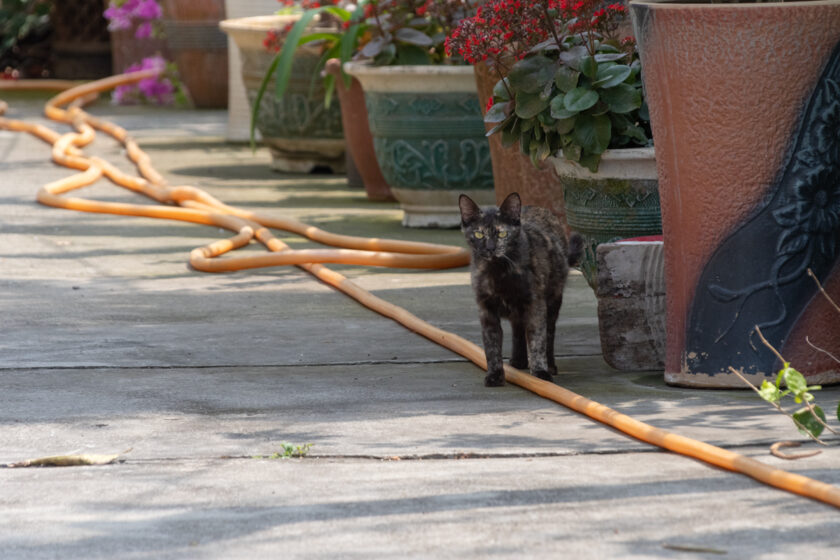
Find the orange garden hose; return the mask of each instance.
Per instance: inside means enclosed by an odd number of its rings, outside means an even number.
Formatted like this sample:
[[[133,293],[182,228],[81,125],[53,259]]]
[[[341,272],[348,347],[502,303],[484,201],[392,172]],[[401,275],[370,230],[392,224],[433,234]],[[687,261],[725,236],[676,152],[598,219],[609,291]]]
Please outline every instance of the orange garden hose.
[[[340,274],[325,267],[320,263],[339,263],[408,268],[447,268],[468,265],[470,255],[461,248],[433,244],[352,237],[333,234],[291,219],[266,216],[226,205],[200,189],[188,186],[168,186],[163,178],[152,166],[149,158],[121,127],[86,114],[80,107],[98,93],[122,84],[135,82],[154,75],[154,71],[143,71],[113,77],[68,89],[48,101],[45,112],[50,119],[72,125],[75,131],[63,135],[43,126],[0,117],[0,128],[29,133],[52,145],[52,158],[57,163],[81,172],[46,185],[38,191],[37,200],[46,205],[82,211],[178,220],[220,227],[235,232],[235,236],[192,250],[189,263],[198,270],[215,272],[294,264],[373,310],[486,369],[485,355],[481,348],[461,337],[433,326],[401,308],[376,297]],[[505,366],[506,380],[614,428],[641,441],[732,471],[744,474],[766,484],[840,508],[840,489],[831,485],[778,469],[739,454],[648,425],[552,383]],[[94,183],[104,177],[118,185],[152,198],[160,204],[150,205],[104,202],[61,195]],[[128,175],[100,158],[84,156],[81,149],[95,138],[94,128],[104,132],[123,144],[131,161],[138,167],[141,177]],[[292,250],[270,232],[269,228],[286,230],[337,249]],[[217,258],[254,241],[261,243],[271,252],[265,255]],[[5,113],[5,104],[0,100],[0,116]]]

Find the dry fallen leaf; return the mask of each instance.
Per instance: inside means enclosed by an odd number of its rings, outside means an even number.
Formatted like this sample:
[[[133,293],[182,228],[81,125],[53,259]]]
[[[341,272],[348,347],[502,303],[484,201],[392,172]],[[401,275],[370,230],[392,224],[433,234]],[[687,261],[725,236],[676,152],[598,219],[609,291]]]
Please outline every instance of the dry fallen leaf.
[[[87,466],[94,466],[111,464],[121,456],[131,451],[131,448],[121,453],[108,455],[98,454],[65,455],[53,456],[31,459],[19,462],[2,465],[7,468],[46,467]]]

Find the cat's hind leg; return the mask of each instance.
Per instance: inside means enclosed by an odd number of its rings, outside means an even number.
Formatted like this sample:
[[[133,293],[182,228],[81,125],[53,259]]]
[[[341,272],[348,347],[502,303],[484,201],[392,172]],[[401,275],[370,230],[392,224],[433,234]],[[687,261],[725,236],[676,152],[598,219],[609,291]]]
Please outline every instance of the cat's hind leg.
[[[528,317],[526,334],[528,351],[528,359],[531,374],[541,379],[551,381],[552,377],[548,370],[548,366],[546,358],[547,331],[546,324],[547,313],[545,302],[534,302],[530,307]]]
[[[557,371],[554,352],[556,325],[562,303],[562,297],[554,303],[548,305],[546,323],[546,353],[547,371],[552,375],[556,375]]]

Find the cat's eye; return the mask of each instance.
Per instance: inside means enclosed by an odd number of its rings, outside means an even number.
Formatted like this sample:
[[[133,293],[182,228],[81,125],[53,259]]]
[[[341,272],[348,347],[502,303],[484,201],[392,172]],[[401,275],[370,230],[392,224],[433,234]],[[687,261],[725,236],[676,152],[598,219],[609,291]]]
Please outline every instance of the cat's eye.
[[[500,238],[505,238],[508,234],[508,232],[503,230],[502,230],[498,232],[497,236]]]
[[[474,237],[478,239],[482,239],[484,236],[484,234],[483,233],[479,231],[475,231],[473,235],[474,235]]]

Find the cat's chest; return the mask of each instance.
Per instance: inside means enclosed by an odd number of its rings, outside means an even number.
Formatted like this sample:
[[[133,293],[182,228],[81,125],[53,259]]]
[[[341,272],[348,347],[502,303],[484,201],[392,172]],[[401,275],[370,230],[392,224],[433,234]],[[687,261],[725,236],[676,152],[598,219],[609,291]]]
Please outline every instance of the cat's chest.
[[[476,287],[478,298],[506,314],[512,310],[521,309],[530,302],[532,295],[532,288],[529,281],[528,275],[520,272],[506,271],[502,273],[486,273],[477,278]]]

